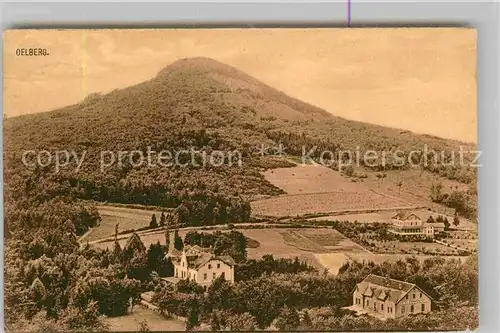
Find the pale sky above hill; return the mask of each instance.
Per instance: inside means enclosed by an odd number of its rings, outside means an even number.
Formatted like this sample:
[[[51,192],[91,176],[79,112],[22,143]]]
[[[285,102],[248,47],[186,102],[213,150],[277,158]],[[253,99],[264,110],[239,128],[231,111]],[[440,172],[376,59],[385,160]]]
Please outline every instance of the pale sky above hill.
[[[181,29],[157,30],[68,30],[64,31],[30,30],[7,31],[4,36],[4,112],[10,117],[18,115],[47,111],[79,102],[89,93],[106,92],[145,81],[155,76],[158,71],[179,59],[189,57],[208,57],[233,66],[286,93],[344,118],[411,130],[443,137],[475,142],[477,133],[476,88],[476,33],[474,29],[451,28],[432,28],[386,29]],[[50,55],[37,57],[16,56],[16,48],[46,47]]]

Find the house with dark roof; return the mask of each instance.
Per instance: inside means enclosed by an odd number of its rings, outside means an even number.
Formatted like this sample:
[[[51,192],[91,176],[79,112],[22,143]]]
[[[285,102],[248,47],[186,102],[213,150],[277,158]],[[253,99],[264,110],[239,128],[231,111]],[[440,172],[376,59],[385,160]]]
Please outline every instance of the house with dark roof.
[[[221,277],[230,282],[234,282],[234,271],[235,263],[231,256],[217,255],[213,254],[210,248],[203,248],[197,245],[191,246],[185,246],[181,252],[173,247],[174,242],[172,238],[169,243],[169,249],[166,255],[172,262],[174,269],[174,278],[179,279],[187,279],[193,281],[202,286],[207,287],[211,285],[212,281],[219,277]]]
[[[370,274],[361,282],[357,284],[353,291],[353,305],[351,309],[360,313],[365,313],[383,319],[393,318],[393,319],[410,314],[427,313],[431,311],[432,298],[420,288],[414,284],[372,274]]]

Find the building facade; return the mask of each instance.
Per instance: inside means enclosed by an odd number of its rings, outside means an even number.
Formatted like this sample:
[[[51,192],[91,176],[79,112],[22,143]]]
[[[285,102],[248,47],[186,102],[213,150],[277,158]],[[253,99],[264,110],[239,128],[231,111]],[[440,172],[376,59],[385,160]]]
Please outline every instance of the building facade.
[[[391,225],[388,231],[399,236],[404,236],[408,237],[421,238],[433,239],[437,233],[444,231],[444,223],[428,223],[415,214],[408,214],[404,212],[400,212],[391,218]]]
[[[220,277],[232,283],[234,282],[234,273],[235,261],[229,256],[217,256],[211,253],[211,249],[198,246],[185,246],[183,251],[176,250],[173,245],[173,238],[169,243],[169,249],[166,255],[172,262],[174,271],[174,278],[181,279],[186,279],[195,282],[200,285],[207,288],[211,285],[212,281]]]
[[[353,304],[352,309],[359,312],[363,312],[384,319],[390,318],[395,319],[410,314],[427,313],[431,311],[432,300],[430,296],[414,284],[388,278],[371,274],[361,282],[357,284],[353,292]]]

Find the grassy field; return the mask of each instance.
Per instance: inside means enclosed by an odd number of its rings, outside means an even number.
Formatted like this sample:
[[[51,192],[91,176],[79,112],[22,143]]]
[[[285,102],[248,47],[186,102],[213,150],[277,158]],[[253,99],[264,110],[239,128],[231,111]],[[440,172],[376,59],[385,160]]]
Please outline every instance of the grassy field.
[[[360,254],[368,252],[333,229],[325,228],[289,229],[287,228],[265,228],[261,229],[239,229],[250,241],[247,248],[248,258],[253,259],[261,259],[263,255],[271,254],[276,258],[293,258],[297,257],[302,260],[306,260],[312,265],[321,270],[325,268],[330,268],[335,274],[338,268],[327,267],[323,265],[318,258],[317,254],[332,254],[355,253]],[[152,243],[160,242],[165,245],[165,239],[162,232],[142,234],[141,239],[147,248]],[[101,248],[107,248],[112,249],[114,242],[105,242],[103,243],[95,243],[94,246]],[[118,241],[123,248],[126,241],[126,237]],[[188,231],[181,230],[178,234],[183,238]]]
[[[282,189],[289,195],[296,194],[305,194],[337,191],[346,192],[366,192],[367,188],[363,184],[352,182],[345,178],[338,172],[334,170],[318,164],[314,165],[308,164],[289,168],[282,168],[267,170],[264,174],[265,179],[274,185]]]
[[[119,232],[121,231],[141,228],[149,225],[153,213],[156,214],[158,222],[162,211],[147,210],[145,209],[131,208],[117,207],[105,205],[96,206],[102,219],[99,225],[92,230],[85,240],[92,241],[115,235],[115,225],[119,223]]]
[[[365,173],[368,177],[363,179],[346,177],[336,171],[321,165],[312,165],[308,164],[289,168],[283,168],[268,170],[264,173],[265,178],[274,185],[284,190],[286,195],[257,200],[252,203],[252,213],[257,215],[280,216],[292,216],[308,214],[335,212],[345,210],[371,210],[410,207],[427,207],[440,214],[453,216],[454,211],[444,206],[431,202],[429,197],[430,187],[433,182],[441,182],[446,193],[454,189],[467,189],[468,186],[456,181],[449,180],[428,172],[411,169],[403,172],[391,170],[384,172],[386,176],[383,181],[376,177],[377,173],[372,171],[359,168],[359,172]],[[375,220],[379,217],[375,215],[364,216],[352,216],[353,219]],[[469,227],[472,223],[465,221],[465,227]],[[402,184],[401,189],[397,185],[400,180]]]
[[[252,213],[257,215],[278,216],[295,216],[300,215],[333,212],[341,210],[370,209],[411,206],[412,203],[398,197],[377,191],[366,186],[361,182],[353,182],[336,171],[321,165],[302,165],[290,168],[280,168],[266,171],[263,176],[274,185],[284,190],[288,194],[274,197],[252,201]]]
[[[245,236],[252,238],[260,243],[259,248],[247,249],[249,257],[257,259],[269,253],[278,258],[292,258],[297,257],[308,262],[320,270],[327,269],[333,274],[337,273],[340,266],[348,260],[347,254],[370,255],[370,252],[348,239],[333,229],[309,229],[264,229],[244,230]]]
[[[178,320],[168,319],[156,312],[142,307],[135,307],[133,313],[130,313],[124,316],[104,318],[104,322],[108,325],[110,331],[138,331],[140,327],[139,324],[141,321],[145,321],[151,331],[185,331],[185,323]]]
[[[408,204],[397,199],[382,195],[378,193],[370,191],[364,192],[336,192],[312,193],[297,195],[284,195],[251,202],[252,214],[270,216],[299,216],[307,214],[330,213],[346,210],[371,209],[383,209],[409,206]]]

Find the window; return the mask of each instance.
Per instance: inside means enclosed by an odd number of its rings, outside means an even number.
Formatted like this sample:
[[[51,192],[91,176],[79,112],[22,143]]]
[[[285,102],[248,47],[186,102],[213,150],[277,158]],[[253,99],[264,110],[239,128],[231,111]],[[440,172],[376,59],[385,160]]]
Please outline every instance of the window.
[[[411,313],[415,312],[414,311],[414,305],[411,305],[410,310]]]
[[[224,280],[225,278],[225,272],[222,272],[221,275]]]
[[[207,273],[204,273],[204,280],[208,279],[207,278]]]
[[[369,300],[366,300],[366,304],[368,307],[370,303]]]
[[[212,278],[215,279],[216,277],[216,273],[214,271],[213,276]]]
[[[403,305],[401,308],[401,314],[404,314],[405,312],[405,308]]]
[[[182,267],[184,267],[184,262],[182,262]]]
[[[373,305],[373,310],[376,311],[377,309],[377,304],[375,301]]]
[[[384,304],[381,304],[381,311],[385,310],[384,309]]]
[[[425,310],[425,304],[421,304],[421,311],[424,312]]]
[[[406,295],[405,297],[406,301],[408,299],[408,295]]]
[[[420,293],[420,298],[422,298],[422,293]]]
[[[414,292],[413,296],[414,300],[416,298],[416,294]]]
[[[208,267],[208,269],[211,269],[211,264],[209,264]]]
[[[218,263],[217,266],[218,270],[220,267],[220,263]]]

